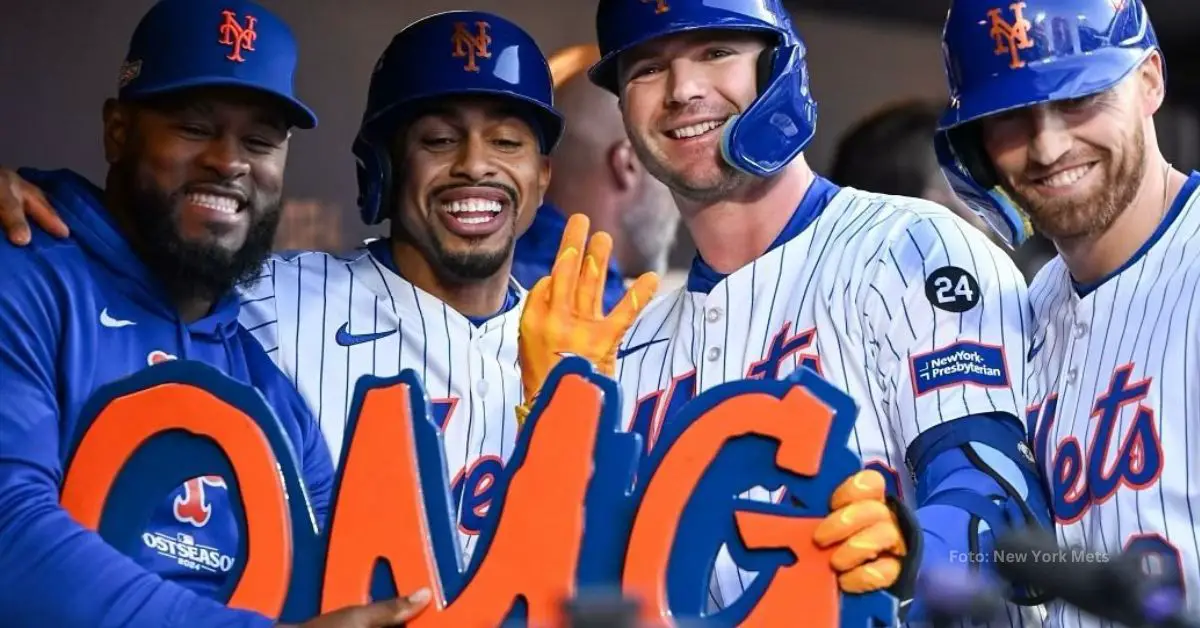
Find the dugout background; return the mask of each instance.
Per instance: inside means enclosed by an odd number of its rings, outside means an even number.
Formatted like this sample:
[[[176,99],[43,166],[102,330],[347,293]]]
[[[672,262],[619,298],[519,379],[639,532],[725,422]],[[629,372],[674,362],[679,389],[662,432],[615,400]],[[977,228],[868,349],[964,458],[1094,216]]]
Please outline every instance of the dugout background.
[[[561,47],[592,40],[595,0],[477,0],[469,5],[457,0],[258,0],[290,22],[302,47],[297,91],[320,115],[320,128],[294,136],[288,175],[288,195],[295,203],[339,207],[342,246],[349,247],[373,233],[359,223],[355,206],[354,162],[348,150],[360,118],[371,67],[396,31],[423,15],[459,7],[499,12],[528,28],[548,54]],[[99,181],[103,175],[100,117],[102,100],[112,94],[129,35],[152,0],[43,0],[6,4],[0,18],[0,164],[74,168]],[[859,117],[892,100],[918,96],[942,100],[945,93],[939,38],[946,0],[794,0],[789,3],[808,46],[813,89],[821,107],[818,131],[807,155],[818,172],[826,169],[839,134]],[[1200,39],[1188,35],[1200,31],[1200,3],[1193,0],[1151,0],[1147,2],[1167,55],[1169,105],[1159,118],[1159,136],[1169,159],[1184,170],[1200,166]],[[684,235],[672,255],[672,266],[686,268],[693,251]]]

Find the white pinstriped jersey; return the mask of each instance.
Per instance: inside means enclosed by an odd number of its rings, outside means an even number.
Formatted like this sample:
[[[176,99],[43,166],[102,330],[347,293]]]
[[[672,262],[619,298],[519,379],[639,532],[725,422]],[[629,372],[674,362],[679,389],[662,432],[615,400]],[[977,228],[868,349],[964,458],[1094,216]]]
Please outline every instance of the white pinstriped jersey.
[[[473,550],[498,476],[515,446],[517,431],[514,409],[523,394],[516,349],[520,307],[514,307],[478,326],[443,302],[406,281],[364,248],[343,256],[312,252],[272,256],[259,280],[243,289],[242,324],[252,331],[309,404],[338,463],[356,383],[364,375],[392,377],[404,369],[414,369],[423,381],[435,420],[442,426],[448,472],[458,513],[458,530],[466,564]],[[522,300],[524,291],[512,284]]]
[[[1021,389],[1025,366],[1027,299],[1024,279],[1007,255],[971,226],[936,203],[836,187],[819,177],[781,237],[782,243],[704,291],[694,291],[695,267],[686,288],[656,298],[644,311],[623,342],[618,369],[627,428],[649,435],[651,446],[667,416],[694,395],[722,383],[752,377],[783,378],[800,366],[813,367],[856,400],[861,412],[849,444],[866,464],[883,471],[906,498],[913,494],[911,477],[904,469],[906,450],[919,433],[941,423],[973,414],[1005,412],[1020,418],[1025,405]],[[723,607],[735,602],[755,575],[737,567],[722,549],[710,589],[710,606]],[[765,489],[752,489],[750,499],[770,499]],[[1009,610],[1012,625],[1022,624],[1019,610]]]
[[[1053,259],[1038,273],[1029,290],[1035,317],[1028,385],[1030,423],[1033,427],[1035,452],[1049,484],[1059,543],[1097,552],[1148,551],[1142,566],[1185,586],[1191,613],[1200,613],[1200,437],[1200,390],[1195,381],[1200,369],[1200,304],[1197,291],[1200,278],[1200,209],[1196,201],[1200,175],[1193,173],[1156,234],[1121,270],[1095,287],[1077,289],[1061,257]],[[1110,626],[1063,605],[1052,605],[1048,622],[1054,626]]]

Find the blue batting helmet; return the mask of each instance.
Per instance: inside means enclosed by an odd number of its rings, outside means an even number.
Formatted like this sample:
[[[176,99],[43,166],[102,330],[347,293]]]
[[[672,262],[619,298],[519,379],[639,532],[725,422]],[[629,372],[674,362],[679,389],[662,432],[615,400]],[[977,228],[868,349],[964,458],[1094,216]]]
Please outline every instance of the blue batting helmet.
[[[622,88],[618,59],[621,53],[653,39],[668,35],[706,29],[738,30],[762,33],[774,38],[775,45],[763,52],[758,64],[758,97],[745,111],[730,120],[723,131],[721,147],[724,159],[739,170],[758,176],[768,176],[777,172],[793,160],[808,145],[815,131],[817,106],[810,92],[804,44],[780,0],[600,0],[595,24],[602,59],[588,72],[592,82],[620,96]]]
[[[1110,89],[1159,48],[1155,34],[1142,0],[953,0],[943,33],[943,50],[951,100],[940,121],[934,143],[942,169],[955,192],[1011,246],[1019,246],[1031,232],[1028,220],[999,187],[992,167],[981,149],[976,120],[1002,112],[1037,104],[1083,97]]]
[[[255,90],[273,96],[288,110],[291,123],[298,128],[309,129],[316,127],[317,118],[313,111],[299,100],[293,90],[293,80],[298,58],[297,45],[290,28],[278,17],[260,5],[244,0],[162,0],[151,7],[138,24],[131,39],[119,76],[118,97],[123,100],[138,100],[179,90],[210,86],[233,86]]]
[[[538,137],[543,154],[549,154],[563,133],[563,118],[553,107],[553,81],[547,61],[532,37],[514,23],[491,13],[472,11],[450,11],[429,16],[410,24],[396,35],[377,63],[370,82],[367,105],[353,149],[358,165],[359,206],[364,222],[373,226],[388,217],[382,214],[390,191],[392,170],[388,143],[407,117],[434,99],[471,95],[490,95],[510,99],[524,112]]]

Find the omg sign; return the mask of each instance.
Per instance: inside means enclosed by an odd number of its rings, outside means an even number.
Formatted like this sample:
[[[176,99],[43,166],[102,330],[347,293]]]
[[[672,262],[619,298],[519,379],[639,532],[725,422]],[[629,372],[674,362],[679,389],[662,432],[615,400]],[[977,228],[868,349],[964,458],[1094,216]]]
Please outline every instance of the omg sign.
[[[328,522],[316,522],[303,487],[298,460],[281,424],[258,393],[201,364],[178,360],[157,365],[100,391],[89,406],[71,456],[62,494],[63,507],[113,546],[131,555],[161,498],[191,478],[213,475],[224,477],[239,525],[238,559],[223,593],[227,604],[295,623],[324,612],[427,587],[435,593],[432,605],[411,623],[413,628],[555,624],[564,602],[584,587],[609,586],[640,602],[644,621],[660,625],[706,617],[722,625],[863,627],[894,624],[896,601],[886,593],[842,594],[829,564],[829,550],[818,549],[811,539],[837,485],[862,466],[847,444],[858,410],[851,399],[807,369],[784,381],[747,380],[725,384],[697,396],[663,430],[653,451],[644,456],[641,436],[619,430],[618,387],[580,358],[567,358],[553,371],[498,482],[478,547],[467,565],[461,557],[441,438],[420,380],[409,370],[394,378],[360,380]],[[706,615],[705,604],[713,563],[724,546],[741,566],[759,574],[739,600],[722,611]],[[756,486],[782,490],[787,498],[769,504],[740,500],[737,496]]]

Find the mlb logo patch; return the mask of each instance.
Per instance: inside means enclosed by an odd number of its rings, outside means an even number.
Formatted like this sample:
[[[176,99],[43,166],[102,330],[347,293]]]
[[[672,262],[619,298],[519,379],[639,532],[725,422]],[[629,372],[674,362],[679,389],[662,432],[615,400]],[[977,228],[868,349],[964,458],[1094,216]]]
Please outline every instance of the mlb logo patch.
[[[910,357],[910,366],[915,396],[919,396],[939,389],[962,385],[975,385],[987,388],[1009,386],[1010,382],[1003,347],[964,341],[930,352]]]

